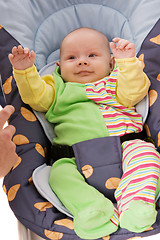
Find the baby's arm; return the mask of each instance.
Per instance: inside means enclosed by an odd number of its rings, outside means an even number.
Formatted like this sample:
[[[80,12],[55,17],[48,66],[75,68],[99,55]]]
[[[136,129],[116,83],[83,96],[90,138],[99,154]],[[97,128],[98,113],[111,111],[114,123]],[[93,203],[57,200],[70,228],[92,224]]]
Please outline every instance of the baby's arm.
[[[55,85],[54,80],[52,75],[48,75],[41,77],[37,71],[37,70],[34,64],[36,55],[32,50],[30,53],[29,49],[23,49],[21,45],[17,47],[13,47],[12,52],[12,54],[9,54],[9,59],[14,69],[13,70],[13,74],[16,81],[19,92],[24,103],[28,104],[34,109],[38,111],[44,112],[48,111],[49,107],[50,107],[54,100],[55,90]]]
[[[12,54],[9,54],[9,59],[13,67],[14,68],[18,70],[24,70],[28,68],[32,67],[35,61],[36,55],[33,50],[30,52],[28,48],[22,48],[22,46],[20,45],[17,47],[13,47],[12,52]]]
[[[118,67],[118,75],[117,82],[116,97],[118,102],[127,107],[132,107],[143,99],[146,95],[148,91],[150,84],[150,82],[147,76],[143,71],[143,67],[141,62],[135,57],[135,45],[127,40],[118,38],[114,38],[112,43],[110,45],[113,55],[116,59],[116,60]]]
[[[119,38],[114,38],[110,44],[111,49],[114,57],[117,59],[131,58],[135,56],[135,45],[127,40]]]

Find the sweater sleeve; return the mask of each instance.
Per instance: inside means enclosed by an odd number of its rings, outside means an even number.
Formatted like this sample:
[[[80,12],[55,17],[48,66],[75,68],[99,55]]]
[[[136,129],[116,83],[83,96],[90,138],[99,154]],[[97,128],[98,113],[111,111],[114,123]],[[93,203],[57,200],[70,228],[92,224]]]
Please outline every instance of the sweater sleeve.
[[[136,105],[139,102],[146,96],[150,86],[150,81],[147,76],[143,71],[142,63],[135,57],[131,58],[121,59],[116,59],[117,64],[118,68],[117,89],[116,87],[116,98],[118,102],[126,107],[132,107]]]
[[[24,103],[29,104],[34,110],[43,112],[47,112],[54,100],[55,94],[55,84],[54,79],[52,75],[46,75],[42,77],[41,78],[39,74],[37,71],[36,67],[33,65],[32,67],[24,70],[19,70],[13,69],[13,74],[17,84],[17,86],[19,90],[20,95]]]

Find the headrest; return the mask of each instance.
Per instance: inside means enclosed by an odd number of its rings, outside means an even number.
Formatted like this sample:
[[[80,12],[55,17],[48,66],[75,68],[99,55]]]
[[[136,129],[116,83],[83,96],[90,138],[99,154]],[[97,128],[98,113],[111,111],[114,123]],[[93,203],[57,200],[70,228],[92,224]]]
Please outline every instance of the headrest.
[[[94,4],[80,4],[71,6],[59,11],[52,14],[42,22],[36,34],[34,42],[35,49],[34,49],[37,55],[36,61],[36,65],[38,69],[40,69],[47,64],[51,62],[59,59],[59,50],[61,42],[68,33],[80,27],[87,27],[95,29],[105,34],[110,42],[115,36],[127,39],[133,42],[133,35],[131,30],[130,25],[126,17],[116,10],[105,6]]]
[[[31,50],[33,49],[37,54],[36,64],[39,70],[45,65],[59,58],[59,47],[62,40],[68,33],[77,28],[82,27],[90,27],[98,30],[105,34],[108,38],[110,42],[113,37],[120,37],[125,38],[135,43],[137,53],[139,52],[141,45],[144,39],[159,18],[159,0],[150,1],[146,0],[141,1],[137,0],[125,2],[127,0],[115,0],[111,1],[105,0],[77,0],[67,1],[69,0],[58,1],[54,0],[50,1],[38,0],[38,2],[31,0],[24,0],[22,5],[22,0],[16,0],[12,5],[10,1],[4,1],[0,8],[0,24],[18,41],[25,47],[27,47]]]

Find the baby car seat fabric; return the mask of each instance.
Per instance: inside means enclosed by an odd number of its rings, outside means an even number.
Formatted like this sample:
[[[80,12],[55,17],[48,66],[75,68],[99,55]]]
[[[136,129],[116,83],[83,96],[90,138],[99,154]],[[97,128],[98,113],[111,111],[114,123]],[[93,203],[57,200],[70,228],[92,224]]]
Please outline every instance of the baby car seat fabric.
[[[16,4],[16,10],[21,9],[22,13],[24,8],[29,10],[24,13],[28,15],[23,17],[24,26],[20,21],[16,21],[16,26],[11,25],[14,23],[8,18],[3,21],[5,29],[0,25],[0,72],[2,76],[3,86],[7,104],[12,104],[16,109],[9,122],[17,128],[16,133],[13,139],[17,146],[17,152],[19,156],[19,160],[9,174],[5,177],[4,184],[4,189],[6,192],[10,206],[19,221],[34,232],[45,239],[65,239],[63,240],[80,239],[74,232],[72,218],[57,210],[57,208],[38,193],[32,181],[32,173],[38,167],[46,163],[47,155],[46,149],[50,149],[50,142],[46,136],[37,118],[30,107],[22,102],[17,89],[12,73],[12,69],[8,59],[8,55],[11,51],[12,47],[20,43],[24,46],[35,49],[37,54],[37,65],[39,70],[48,63],[57,60],[59,48],[58,42],[53,42],[52,48],[48,48],[57,35],[57,31],[60,35],[58,37],[59,41],[70,31],[79,26],[86,26],[86,15],[90,16],[88,26],[92,27],[93,19],[96,19],[97,23],[96,27],[102,26],[102,32],[106,30],[106,27],[110,26],[107,21],[109,18],[108,16],[112,16],[112,22],[117,19],[115,25],[122,24],[118,36],[134,39],[138,52],[144,37],[148,33],[148,29],[151,30],[143,43],[140,51],[138,55],[144,64],[144,70],[149,76],[152,82],[149,95],[150,99],[150,112],[146,124],[147,133],[152,136],[158,148],[160,144],[159,137],[159,123],[160,115],[158,105],[159,94],[160,89],[159,84],[159,44],[160,25],[159,20],[151,31],[153,24],[153,18],[149,18],[151,11],[145,19],[150,19],[147,26],[145,21],[139,24],[136,11],[131,15],[130,24],[126,17],[132,12],[131,9],[140,9],[143,2],[143,13],[148,5],[144,4],[146,1],[132,1],[130,11],[125,2],[121,0],[115,1],[97,1],[99,0],[87,1],[63,1],[64,6],[61,6],[61,1],[53,1],[49,2],[38,0],[40,2],[24,0],[24,5],[17,1],[9,0],[10,7],[13,11]],[[102,239],[121,240],[130,239],[134,237],[140,237],[152,235],[160,232],[160,211],[158,211],[157,221],[148,231],[138,234],[130,232],[124,229],[120,229],[115,233],[110,236],[103,237]],[[109,13],[106,18],[105,14],[102,9],[102,5],[109,8],[109,12],[113,9],[119,10],[121,22],[118,21],[117,15]],[[70,27],[74,19],[68,18],[69,14],[77,16],[81,16],[74,24],[74,26]],[[158,1],[153,0],[155,4],[149,9],[158,9],[159,5]],[[35,15],[27,7],[32,5],[37,10]],[[39,21],[39,17],[41,17],[41,25],[37,32],[36,31],[36,25]],[[31,24],[28,17],[29,13],[32,21],[32,30],[27,31]],[[49,42],[47,41],[48,29],[54,38],[49,38]],[[63,23],[65,27],[63,29],[57,27],[59,22]],[[87,8],[83,12],[84,2],[89,4]],[[30,42],[24,33],[32,35]],[[97,9],[101,10],[101,14],[95,16]],[[112,29],[110,39],[118,33],[113,32]],[[99,19],[103,22],[107,22],[106,26],[100,24]],[[9,28],[14,38],[6,31]],[[36,36],[34,39],[33,32],[36,32]],[[47,28],[53,24],[54,28]],[[153,14],[157,17],[156,10]],[[124,12],[125,17],[120,15]],[[3,1],[2,7],[6,5]],[[137,32],[141,33],[139,38]],[[145,29],[144,24],[149,28]],[[45,17],[41,14],[45,12]],[[53,45],[57,47],[53,50]],[[94,6],[90,7],[92,2]],[[15,17],[20,15],[16,13]],[[12,11],[11,17],[14,16]],[[58,15],[61,11],[62,15]],[[2,11],[1,16],[4,16]],[[44,28],[46,31],[44,35]],[[154,22],[158,20],[158,17]]]
[[[139,59],[141,59],[143,63],[144,67],[144,71],[146,72],[148,76],[151,81],[151,85],[149,93],[149,103],[150,109],[147,120],[145,126],[146,129],[149,137],[150,135],[155,141],[156,146],[158,151],[160,152],[160,116],[159,112],[160,94],[160,30],[159,32],[160,24],[160,20],[158,20],[154,27],[147,36],[145,40],[142,45],[141,49],[138,54]]]
[[[159,67],[160,59],[160,18],[147,36],[145,40],[142,45],[141,49],[138,54],[139,59],[141,59],[143,63],[144,69],[144,70],[147,74],[151,82],[151,84],[149,92],[149,113],[146,122],[144,126],[147,132],[147,135],[153,139],[154,139],[156,148],[159,153],[160,151],[160,115],[159,111],[160,95],[160,65]],[[159,198],[159,202],[160,204],[160,200]]]
[[[13,139],[17,146],[17,152],[19,156],[19,162],[5,178],[4,183],[4,189],[6,192],[11,209],[13,210],[18,220],[24,224],[27,227],[40,236],[46,239],[79,239],[74,232],[72,219],[61,213],[51,204],[42,197],[37,191],[32,182],[32,174],[33,170],[44,163],[45,163],[45,147],[49,148],[50,144],[43,131],[40,125],[29,106],[25,105],[21,100],[12,74],[12,69],[7,56],[13,46],[20,44],[2,28],[0,29],[0,48],[3,49],[0,59],[1,71],[3,82],[3,87],[5,94],[7,104],[12,104],[15,106],[16,110],[9,122],[15,126],[17,130]],[[112,234],[109,239],[119,240],[118,239],[124,240],[136,236],[145,236],[157,233],[160,231],[159,227],[160,215],[158,212],[157,222],[153,226],[153,230],[139,234],[135,234],[123,229],[119,229],[116,233]]]

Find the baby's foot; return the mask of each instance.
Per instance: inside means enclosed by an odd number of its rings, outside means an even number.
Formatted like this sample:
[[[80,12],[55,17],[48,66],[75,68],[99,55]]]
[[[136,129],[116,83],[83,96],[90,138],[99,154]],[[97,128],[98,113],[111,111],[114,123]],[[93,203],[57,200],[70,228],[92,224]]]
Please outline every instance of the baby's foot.
[[[154,224],[154,223],[156,220],[157,212],[155,209],[155,207],[148,204],[143,201],[139,200],[135,200],[130,203],[128,209],[121,213],[119,221],[120,221],[120,227],[123,228],[127,229],[130,231],[139,233],[144,231]]]
[[[91,210],[88,214],[86,212],[80,213],[84,215],[82,216],[83,215],[76,217],[78,218],[74,218],[74,229],[77,235],[82,238],[85,239],[95,239],[100,238],[104,236],[109,235],[117,231],[119,223],[118,214],[117,210],[112,208],[113,209],[107,209],[107,213],[106,210],[104,213],[104,209],[100,209],[96,211]],[[110,217],[108,219],[109,214],[108,216],[109,211],[111,213],[112,210],[112,216]]]

